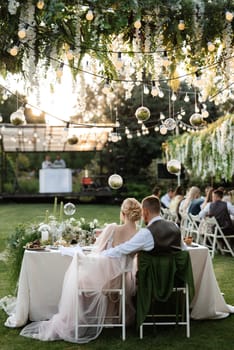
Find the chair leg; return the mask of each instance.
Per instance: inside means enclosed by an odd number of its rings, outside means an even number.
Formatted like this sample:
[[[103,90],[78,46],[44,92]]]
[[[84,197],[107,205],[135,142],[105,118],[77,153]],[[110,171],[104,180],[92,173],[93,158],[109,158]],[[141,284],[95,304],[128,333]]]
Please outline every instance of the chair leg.
[[[125,296],[125,273],[122,273],[122,293],[121,297],[122,305],[122,340],[124,341],[126,338],[126,313]]]
[[[187,283],[186,286],[186,335],[188,339],[190,336],[190,321],[189,306],[189,289]]]
[[[143,339],[143,325],[141,325],[140,328],[140,339]]]

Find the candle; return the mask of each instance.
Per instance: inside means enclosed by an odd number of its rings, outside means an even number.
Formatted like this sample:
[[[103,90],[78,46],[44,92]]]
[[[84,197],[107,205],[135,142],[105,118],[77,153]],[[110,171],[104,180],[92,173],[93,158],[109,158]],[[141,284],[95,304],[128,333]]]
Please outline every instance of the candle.
[[[57,207],[57,197],[55,197],[54,200],[54,205],[53,212],[53,216],[56,217]]]
[[[48,241],[49,237],[49,234],[47,230],[42,230],[41,234],[41,238],[42,242],[44,241]]]
[[[45,215],[45,223],[48,224],[48,218],[49,212],[50,211],[46,210]]]
[[[60,211],[59,220],[62,221],[63,219],[63,202],[60,202]]]

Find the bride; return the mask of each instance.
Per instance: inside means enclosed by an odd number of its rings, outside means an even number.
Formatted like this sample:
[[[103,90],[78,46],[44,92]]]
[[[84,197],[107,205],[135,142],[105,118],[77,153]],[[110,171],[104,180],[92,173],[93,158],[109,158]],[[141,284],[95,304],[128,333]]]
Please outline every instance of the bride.
[[[86,255],[80,252],[75,254],[64,278],[63,287],[57,314],[47,321],[32,322],[22,329],[20,335],[45,341],[62,339],[67,341],[79,343],[86,343],[97,338],[101,332],[105,323],[112,323],[118,314],[119,298],[116,293],[102,293],[103,288],[120,288],[122,270],[127,268],[126,279],[126,315],[128,316],[125,323],[130,324],[134,319],[134,309],[131,298],[135,293],[135,270],[133,258],[124,256],[120,258],[113,259],[101,255],[100,252],[111,247],[113,247],[130,239],[137,232],[137,224],[141,217],[141,205],[135,198],[127,198],[122,202],[120,213],[120,226],[114,223],[107,225],[95,242],[94,247],[91,254]],[[89,289],[93,292],[77,294],[77,288]],[[75,328],[76,323],[87,325],[93,324],[96,326]]]

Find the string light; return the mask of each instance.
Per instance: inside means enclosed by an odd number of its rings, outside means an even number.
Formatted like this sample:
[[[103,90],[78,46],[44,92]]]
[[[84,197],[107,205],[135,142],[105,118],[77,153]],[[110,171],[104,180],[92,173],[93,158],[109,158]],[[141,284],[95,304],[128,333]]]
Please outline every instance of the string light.
[[[166,135],[167,134],[167,130],[166,126],[162,124],[161,126],[160,124],[160,129],[159,130],[161,135]]]
[[[110,84],[109,79],[107,79],[102,90],[103,93],[107,95],[108,94],[110,93],[111,88]]]
[[[175,93],[173,93],[171,97],[172,102],[173,101],[176,101],[177,99],[177,97]]]
[[[156,86],[154,80],[152,83],[151,95],[154,97],[156,97],[158,94],[158,90]]]
[[[212,42],[208,42],[207,45],[208,50],[209,52],[213,52],[215,50],[215,46]]]
[[[118,52],[118,56],[117,59],[116,64],[115,64],[117,69],[120,70],[123,66],[123,61],[121,56],[121,52]]]
[[[226,11],[225,16],[226,20],[230,22],[232,22],[234,16],[232,12],[228,11]]]
[[[61,78],[63,75],[63,68],[64,64],[62,62],[60,66],[57,70],[56,72],[56,76],[59,78]]]
[[[184,102],[188,103],[190,100],[190,99],[187,93],[186,94],[184,98]]]
[[[142,25],[140,19],[138,19],[134,22],[134,26],[136,29],[140,29]]]
[[[43,0],[39,0],[36,5],[38,9],[42,10],[44,8],[44,4],[45,5]]]
[[[11,51],[9,51],[12,56],[16,56],[18,54],[19,48],[17,45],[15,45],[9,50]]]
[[[178,25],[178,29],[181,31],[183,31],[185,29],[185,25],[184,20],[180,20]]]
[[[162,98],[164,97],[164,94],[162,90],[160,90],[158,94],[159,97]]]
[[[92,21],[94,17],[94,15],[92,9],[89,9],[86,15],[86,19],[89,21]]]
[[[168,52],[164,51],[164,55],[162,64],[166,69],[170,64],[171,63],[168,58],[167,53]]]
[[[24,27],[22,28],[18,31],[18,35],[19,39],[24,39],[26,37],[27,33],[26,32],[26,28]]]
[[[73,59],[74,57],[73,50],[69,49],[71,50],[68,50],[66,54],[67,58],[69,61]]]

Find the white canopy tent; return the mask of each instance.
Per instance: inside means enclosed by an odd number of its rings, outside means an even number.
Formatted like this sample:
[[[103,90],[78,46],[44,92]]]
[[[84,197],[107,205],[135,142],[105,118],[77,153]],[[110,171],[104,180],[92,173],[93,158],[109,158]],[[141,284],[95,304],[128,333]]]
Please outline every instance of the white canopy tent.
[[[45,124],[30,124],[15,126],[11,124],[3,124],[0,128],[0,135],[2,146],[2,150],[5,152],[62,152],[86,151],[101,150],[108,140],[109,135],[113,130],[113,125],[101,125],[79,126],[70,126],[66,127],[62,126],[49,126]]]

